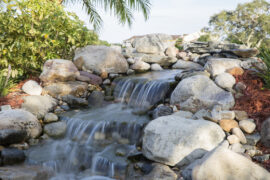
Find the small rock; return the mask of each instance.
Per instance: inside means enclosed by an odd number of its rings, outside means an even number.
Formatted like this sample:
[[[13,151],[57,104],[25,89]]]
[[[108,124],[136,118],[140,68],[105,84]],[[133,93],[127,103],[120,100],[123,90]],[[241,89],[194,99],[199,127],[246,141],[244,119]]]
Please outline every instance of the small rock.
[[[243,75],[244,71],[241,67],[237,67],[227,70],[227,74],[228,73],[234,76],[239,76]]]
[[[222,111],[220,112],[221,116],[221,119],[234,119],[235,118],[235,114],[234,111]]]
[[[42,88],[36,81],[30,80],[28,81],[22,86],[22,90],[26,93],[30,95],[41,95],[42,91]]]
[[[5,148],[1,151],[1,155],[2,163],[5,165],[12,165],[16,164],[21,163],[25,160],[25,156],[24,151],[18,149],[12,148]]]
[[[47,123],[55,122],[58,121],[58,116],[53,113],[47,113],[44,118],[44,122]]]
[[[10,105],[2,105],[4,106],[0,106],[0,110],[2,111],[11,110],[12,109]]]
[[[165,52],[166,55],[170,57],[176,57],[176,56],[179,52],[179,51],[176,47],[172,46],[170,47],[168,47]]]
[[[132,67],[129,67],[137,72],[143,72],[147,71],[151,68],[150,64],[149,64],[145,62],[140,60],[136,60],[134,64],[130,66]]]
[[[267,155],[259,156],[255,156],[252,158],[259,162],[261,162],[261,163],[269,160],[270,158],[270,154],[265,154]]]
[[[189,118],[192,119],[193,117],[193,113],[192,113],[188,111],[178,111],[173,114],[173,115],[185,118]]]
[[[239,143],[234,143],[236,144],[232,144],[229,148],[231,150],[237,153],[244,153],[245,151],[245,150],[241,144]]]
[[[23,143],[17,144],[13,144],[8,147],[19,149],[21,150],[25,150],[29,149],[29,145],[25,142]]]
[[[227,89],[231,89],[233,87],[236,82],[235,78],[232,75],[228,73],[221,73],[223,74],[219,74],[215,79],[216,84],[220,87],[223,88]]]
[[[152,117],[154,118],[152,119],[157,119],[158,117],[170,115],[173,113],[173,109],[171,107],[162,105],[162,106],[157,107],[153,112]]]
[[[99,140],[97,141],[101,140],[105,140],[106,136],[104,133],[100,132],[96,132],[94,135],[94,140]]]
[[[54,137],[56,138],[61,137],[65,134],[67,127],[66,122],[62,121],[58,122],[57,122],[45,125],[44,128],[44,132],[50,136],[50,137]]]
[[[88,106],[88,101],[85,99],[76,97],[72,95],[66,95],[62,97],[63,101],[67,102],[70,106],[71,107],[75,107]]]
[[[251,120],[243,120],[239,122],[239,127],[245,132],[250,134],[253,133],[256,128],[256,124],[255,123],[250,121]]]
[[[243,145],[244,149],[247,150],[257,150],[257,148],[258,147],[249,145],[245,144],[247,145]]]
[[[231,144],[235,144],[240,142],[239,138],[235,135],[231,135],[227,137],[228,142]]]
[[[127,74],[127,75],[131,75],[135,73],[135,71],[131,69],[128,69]]]
[[[104,99],[104,94],[100,91],[93,91],[88,98],[88,104],[93,107],[98,107],[102,106]]]
[[[232,131],[230,130],[236,127],[238,127],[238,125],[237,121],[233,120],[228,120],[222,119],[224,120],[220,120],[219,123],[219,124],[224,131],[228,132]]]
[[[151,67],[151,71],[160,71],[164,69],[158,64],[152,64]]]
[[[60,108],[61,109],[65,111],[71,110],[69,109],[71,108],[67,105],[61,105]]]
[[[143,180],[176,180],[177,178],[177,176],[174,171],[169,168],[168,166],[161,164],[155,163],[154,166],[153,170],[148,174],[143,177]]]
[[[31,146],[37,145],[39,143],[39,139],[34,139],[32,138],[28,140],[28,144]]]
[[[134,64],[135,62],[136,61],[132,58],[128,58],[127,61],[130,65]]]
[[[126,156],[126,152],[127,153],[125,149],[123,148],[117,148],[115,153],[117,157],[118,156],[119,156],[123,157]]]
[[[249,145],[256,146],[259,141],[260,141],[261,137],[259,133],[254,133],[256,134],[246,135],[247,143]]]
[[[111,83],[112,82],[108,79],[105,79],[103,82],[104,85],[110,85]]]
[[[247,140],[244,134],[239,127],[234,128],[232,130],[232,134],[237,136],[239,139],[241,143],[246,144],[247,142]]]
[[[235,86],[235,90],[240,93],[241,93],[246,89],[246,85],[242,82],[238,82]]]
[[[198,111],[193,115],[193,119],[204,119],[204,117],[211,117],[211,115],[209,111],[209,110],[202,109]]]
[[[89,77],[80,75],[81,76],[77,76],[76,79],[76,80],[84,82],[90,82],[91,80]]]
[[[248,115],[247,112],[243,111],[234,111],[235,113],[236,120],[240,121],[243,120],[248,119]]]

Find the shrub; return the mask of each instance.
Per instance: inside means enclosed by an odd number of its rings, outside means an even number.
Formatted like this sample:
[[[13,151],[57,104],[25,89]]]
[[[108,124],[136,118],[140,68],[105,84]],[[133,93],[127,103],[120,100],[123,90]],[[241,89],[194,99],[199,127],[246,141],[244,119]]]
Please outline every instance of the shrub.
[[[198,41],[203,42],[207,42],[211,41],[210,34],[204,34],[206,35],[201,35],[198,40]]]
[[[83,47],[92,44],[100,44],[97,34],[85,27],[83,22],[73,13],[65,12],[64,8],[55,0],[3,0],[3,4],[0,8],[0,31],[2,32],[0,38],[0,69],[6,69],[10,63],[12,70],[12,75],[16,77],[39,74],[43,64],[46,60],[55,58],[72,59],[74,51],[77,47]]]
[[[175,47],[179,49],[181,52],[184,48],[183,47],[183,38],[179,38],[179,40],[178,38],[175,44]]]
[[[261,59],[262,59],[266,66],[266,68],[262,70],[260,68],[258,75],[263,79],[265,84],[265,88],[270,89],[270,50],[265,48],[261,48],[260,51],[261,52],[260,55]]]
[[[0,97],[5,96],[7,94],[9,89],[12,85],[11,81],[10,80],[11,72],[11,68],[10,65],[8,69],[0,70]]]

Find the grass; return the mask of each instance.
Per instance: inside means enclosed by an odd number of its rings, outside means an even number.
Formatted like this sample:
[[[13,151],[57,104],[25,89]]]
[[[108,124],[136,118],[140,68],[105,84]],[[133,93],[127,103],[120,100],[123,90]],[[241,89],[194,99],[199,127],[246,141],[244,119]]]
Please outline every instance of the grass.
[[[268,89],[270,89],[270,50],[266,48],[262,48],[261,50],[260,48],[260,52],[261,52],[259,56],[260,56],[260,57],[263,61],[265,63],[266,67],[265,69],[259,71],[258,74],[264,81],[265,85],[264,87]]]

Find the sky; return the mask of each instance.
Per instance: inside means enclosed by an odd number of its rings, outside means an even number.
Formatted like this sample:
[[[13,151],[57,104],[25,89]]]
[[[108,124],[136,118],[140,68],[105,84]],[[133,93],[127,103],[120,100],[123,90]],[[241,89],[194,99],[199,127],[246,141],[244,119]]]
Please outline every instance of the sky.
[[[251,0],[151,0],[152,5],[150,17],[146,22],[140,13],[134,13],[134,21],[131,28],[121,25],[114,16],[101,10],[99,11],[102,18],[104,22],[103,26],[99,33],[100,39],[105,40],[111,43],[120,43],[124,40],[129,38],[135,35],[141,35],[155,33],[162,33],[174,35],[177,35],[193,33],[199,31],[208,24],[209,18],[213,15],[220,12],[222,10],[232,10],[236,8],[238,3],[243,3],[253,1]],[[80,19],[84,21],[89,28],[92,29],[92,26],[89,22],[89,18],[86,13],[82,9],[82,4],[67,4],[65,8],[69,11],[74,12],[78,15]]]

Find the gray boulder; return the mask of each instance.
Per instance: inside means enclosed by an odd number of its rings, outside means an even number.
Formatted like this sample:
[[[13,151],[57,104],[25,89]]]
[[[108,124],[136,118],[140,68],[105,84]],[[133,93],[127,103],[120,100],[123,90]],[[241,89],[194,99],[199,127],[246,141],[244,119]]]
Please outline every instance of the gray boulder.
[[[64,136],[64,135],[66,132],[67,127],[66,122],[62,121],[59,122],[51,123],[44,126],[44,132],[51,137],[57,138],[60,137]]]
[[[24,151],[14,148],[4,148],[1,152],[1,160],[3,165],[12,165],[24,162],[24,161],[26,157],[24,153]]]
[[[88,101],[85,99],[76,97],[72,95],[65,95],[67,96],[63,96],[62,99],[64,101],[71,107],[75,107],[73,108],[77,107],[88,106]]]
[[[253,162],[247,158],[226,148],[222,147],[219,147],[208,153],[200,160],[195,161],[195,162],[187,167],[182,173],[183,177],[188,180],[194,179],[197,180],[255,180],[266,180],[270,179],[270,173],[263,168]]]
[[[270,146],[270,118],[268,118],[268,119],[264,121],[261,127],[261,133],[260,131],[261,137],[261,141],[264,146],[269,148]]]
[[[45,114],[46,114],[50,111],[52,111],[57,104],[57,101],[53,98],[50,96],[25,96],[27,97],[23,97],[24,102],[21,106],[21,108],[32,113],[33,114],[39,119],[40,119],[44,118]]]
[[[259,54],[259,50],[258,50],[254,48],[249,48],[251,49],[233,49],[229,51],[236,55],[242,58],[246,58],[255,57]]]
[[[173,92],[171,96],[171,101],[170,99],[171,104],[179,104],[182,109],[185,110],[190,111],[194,113],[201,109],[212,109],[214,105],[220,105],[224,110],[229,109],[234,106],[235,103],[233,95],[229,92],[225,91],[216,85],[211,79],[206,76],[201,75],[197,75],[195,76],[189,77],[181,81],[177,86]]]
[[[148,124],[144,130],[143,141],[143,152],[144,156],[151,160],[165,164],[171,166],[178,164],[183,164],[187,161],[191,161],[198,158],[202,157],[206,151],[209,151],[215,148],[218,144],[222,142],[225,136],[223,130],[216,124],[208,121],[202,120],[196,120],[188,119],[173,115],[168,116],[164,116],[152,121]]]
[[[26,93],[30,95],[41,95],[42,91],[42,88],[36,81],[30,80],[28,81],[22,86],[22,90]]]
[[[23,142],[26,139],[27,133],[25,130],[7,129],[2,129],[4,130],[0,130],[0,145],[5,145],[3,146],[7,145],[19,143]]]
[[[230,74],[228,73],[223,73],[218,75],[217,75],[215,79],[216,84],[220,87],[226,89],[232,89],[233,85],[234,86],[236,82],[235,78]]]
[[[44,118],[44,123],[49,123],[58,121],[58,116],[53,113],[47,113]]]
[[[178,60],[172,67],[174,69],[178,69],[193,70],[200,70],[204,68],[200,65],[196,63],[189,61],[182,60]]]
[[[154,63],[156,64],[151,64],[151,70],[154,71],[160,71],[164,69],[160,66],[161,65]]]
[[[98,107],[102,106],[102,105],[104,101],[104,94],[100,91],[93,91],[88,98],[88,104],[92,107]]]
[[[173,109],[171,107],[162,105],[163,106],[157,106],[159,107],[155,108],[152,114],[153,119],[155,119],[162,116],[165,116],[173,114]]]
[[[126,60],[122,55],[122,54],[112,48],[105,46],[97,46],[91,45],[80,49],[76,50],[74,59],[74,63],[75,63],[79,69],[88,70],[94,72],[98,74],[105,73],[125,73],[128,69],[128,64]],[[78,64],[82,65],[80,66],[82,67],[78,67],[79,65]],[[77,63],[80,61],[81,63]]]
[[[206,71],[207,70],[214,78],[217,75],[221,74],[225,72],[230,69],[237,67],[241,67],[240,64],[241,64],[241,60],[236,59],[222,58],[210,58],[212,59],[208,60],[204,67]]]
[[[11,110],[1,111],[0,114],[0,130],[8,129],[15,130],[22,130],[26,131],[27,135],[27,138],[34,138],[38,137],[41,133],[42,132],[42,128],[40,123],[36,117],[34,115],[27,111],[19,109],[15,109],[17,110]]]

